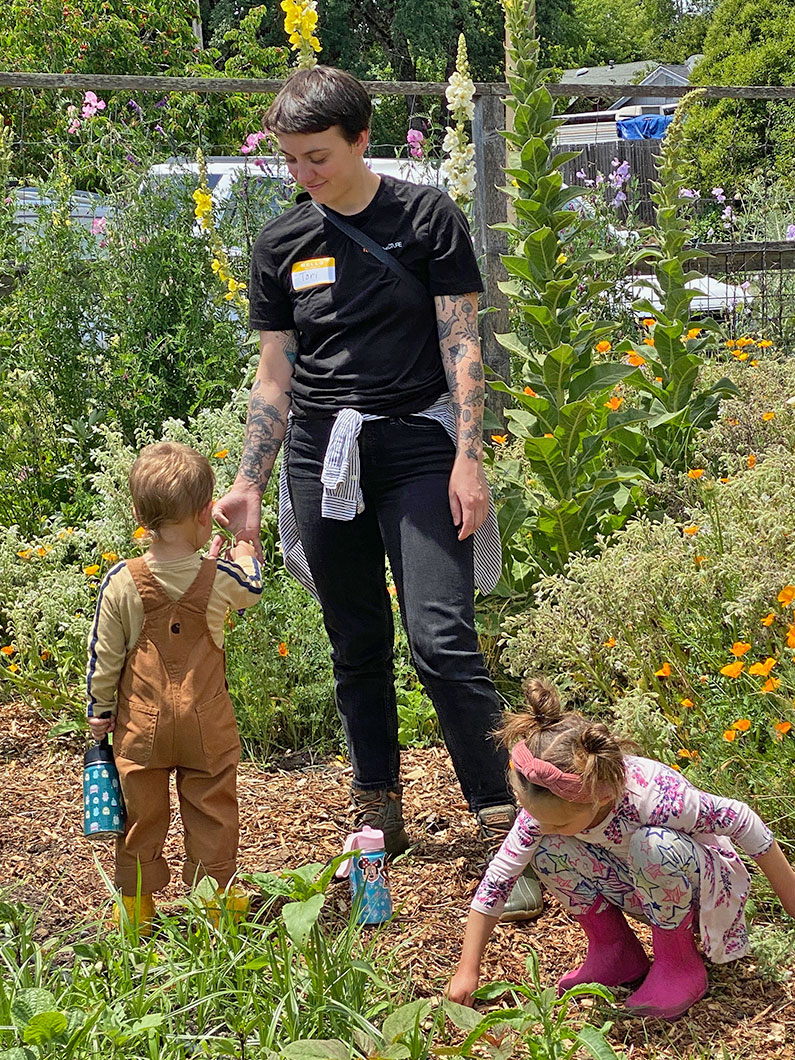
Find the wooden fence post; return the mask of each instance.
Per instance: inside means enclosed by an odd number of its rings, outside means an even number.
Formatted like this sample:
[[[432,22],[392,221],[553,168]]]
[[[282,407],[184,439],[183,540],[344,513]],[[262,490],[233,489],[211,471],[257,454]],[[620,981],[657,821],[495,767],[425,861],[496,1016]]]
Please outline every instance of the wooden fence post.
[[[498,281],[508,278],[499,256],[507,252],[507,238],[504,232],[491,230],[490,225],[507,220],[506,195],[498,189],[504,182],[505,142],[500,133],[505,121],[505,107],[500,97],[494,93],[475,96],[475,111],[472,126],[473,143],[475,147],[476,185],[473,215],[475,247],[480,260],[485,288],[481,307],[491,309],[481,317],[481,338],[484,363],[504,381],[510,382],[510,355],[495,339],[494,334],[508,332],[508,301],[498,287]],[[505,395],[486,387],[486,406],[504,423]]]

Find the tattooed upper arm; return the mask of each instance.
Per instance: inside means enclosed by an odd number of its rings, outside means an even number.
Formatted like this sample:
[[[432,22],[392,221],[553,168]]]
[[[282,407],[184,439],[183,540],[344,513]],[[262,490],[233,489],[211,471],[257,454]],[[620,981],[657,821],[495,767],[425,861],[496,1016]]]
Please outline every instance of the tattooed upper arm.
[[[294,365],[298,354],[298,338],[295,330],[289,330],[270,333],[260,332],[260,349],[262,354],[264,343],[269,340],[263,337],[270,335],[274,336],[276,340],[282,347],[282,352],[292,366]]]

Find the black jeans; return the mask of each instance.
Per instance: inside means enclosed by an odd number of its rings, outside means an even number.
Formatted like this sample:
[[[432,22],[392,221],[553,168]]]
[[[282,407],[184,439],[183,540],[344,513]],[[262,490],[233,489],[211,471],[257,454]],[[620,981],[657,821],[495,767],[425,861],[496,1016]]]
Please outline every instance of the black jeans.
[[[498,699],[478,646],[474,622],[474,586],[472,537],[459,543],[448,502],[448,484],[455,449],[442,425],[422,416],[364,421],[359,439],[364,511],[348,522],[321,517],[320,473],[333,420],[293,420],[286,458],[290,491],[301,539],[322,605],[325,625],[331,642],[337,702],[349,748],[356,788],[394,790],[399,782],[398,728],[393,666],[394,625],[385,574],[385,552],[389,559],[416,670],[434,705],[463,792],[472,810],[513,801],[507,785],[507,755],[490,736],[501,716]]]

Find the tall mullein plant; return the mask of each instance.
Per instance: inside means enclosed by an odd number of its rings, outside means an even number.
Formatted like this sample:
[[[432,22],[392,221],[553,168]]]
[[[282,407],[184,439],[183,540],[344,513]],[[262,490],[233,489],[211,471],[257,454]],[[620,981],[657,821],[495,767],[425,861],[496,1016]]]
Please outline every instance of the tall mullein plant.
[[[684,194],[686,181],[682,175],[686,159],[682,129],[689,108],[704,94],[697,89],[684,97],[664,140],[657,164],[658,180],[654,183],[651,197],[656,209],[656,227],[645,231],[645,240],[649,245],[635,257],[651,264],[653,275],[640,279],[638,283],[652,292],[654,301],[645,296],[634,303],[635,312],[646,316],[649,328],[643,349],[649,367],[641,403],[649,415],[647,423],[651,444],[660,464],[685,468],[694,431],[709,425],[718,414],[721,397],[739,394],[731,380],[723,378],[708,389],[699,391],[696,385],[704,354],[715,341],[714,336],[720,330],[714,319],[694,317],[691,302],[700,295],[694,285],[704,279],[704,274],[688,266],[697,255],[690,243],[692,236],[689,198]]]
[[[513,251],[502,259],[510,278],[500,286],[510,300],[518,331],[496,337],[510,353],[521,385],[491,384],[511,394],[516,406],[507,410],[508,431],[522,442],[523,454],[519,474],[501,510],[507,561],[503,589],[506,595],[525,590],[538,572],[563,568],[570,553],[592,546],[598,534],[618,527],[637,509],[639,484],[646,476],[632,459],[646,447],[638,425],[646,416],[641,410],[627,409],[613,391],[618,384],[645,381],[634,365],[596,359],[597,352],[610,349],[617,323],[595,319],[583,308],[610,285],[591,280],[590,271],[595,256],[573,250],[572,239],[593,223],[567,207],[582,191],[565,185],[559,168],[578,153],[556,152],[553,145],[559,121],[553,117],[553,101],[538,65],[539,44],[533,33],[534,5],[520,0],[503,0],[509,41],[511,95],[506,102],[513,112],[513,129],[504,133],[508,143],[507,188],[514,219],[500,227],[507,232]],[[516,541],[533,543],[525,558],[516,554]],[[541,487],[535,496],[527,487],[526,473]]]
[[[471,77],[465,38],[463,33],[459,35],[456,68],[452,74],[446,92],[447,106],[454,124],[447,127],[442,147],[446,157],[441,166],[441,173],[447,183],[449,194],[462,209],[469,211],[476,186],[475,167],[475,149],[467,134],[467,125],[474,117],[474,98],[475,87]]]

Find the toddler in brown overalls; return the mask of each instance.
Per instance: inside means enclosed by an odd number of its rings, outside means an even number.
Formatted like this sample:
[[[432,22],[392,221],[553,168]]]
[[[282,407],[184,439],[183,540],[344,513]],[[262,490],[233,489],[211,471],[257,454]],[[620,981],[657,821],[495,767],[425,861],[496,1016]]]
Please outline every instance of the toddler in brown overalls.
[[[171,873],[162,852],[170,822],[169,777],[174,770],[185,837],[184,882],[191,884],[204,875],[214,878],[220,890],[226,888],[235,872],[239,828],[235,778],[241,747],[225,675],[223,628],[226,612],[255,604],[261,595],[261,572],[251,543],[238,543],[223,560],[199,555],[212,535],[213,472],[207,459],[188,446],[164,441],[144,448],[134,463],[129,480],[136,519],[150,532],[151,544],[146,555],[118,563],[108,573],[102,585],[88,645],[87,691],[89,724],[95,739],[114,731],[114,752],[126,808],[125,835],[117,840],[115,881],[129,917],[148,933],[154,913],[152,893],[167,885]]]

